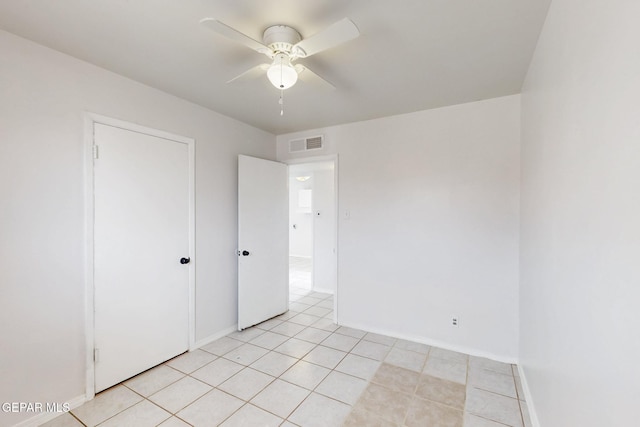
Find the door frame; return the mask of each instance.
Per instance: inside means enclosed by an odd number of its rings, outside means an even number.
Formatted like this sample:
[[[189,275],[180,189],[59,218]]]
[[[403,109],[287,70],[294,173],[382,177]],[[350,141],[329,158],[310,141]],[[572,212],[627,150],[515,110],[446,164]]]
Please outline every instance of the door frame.
[[[339,223],[339,187],[338,183],[339,173],[339,158],[337,154],[330,154],[332,155],[327,155],[308,157],[296,157],[296,158],[280,160],[281,161],[289,166],[299,164],[315,163],[331,161],[334,163],[334,202],[335,212],[333,213],[335,217],[335,226],[334,235],[335,239],[336,279],[336,286],[333,300],[334,302],[333,319],[334,323],[339,324],[339,312],[338,308],[339,292],[340,287],[339,284]],[[312,262],[315,262],[315,249],[312,247]],[[314,267],[312,267],[312,271],[314,271]]]
[[[85,236],[84,258],[85,270],[85,357],[86,362],[85,399],[90,401],[95,395],[95,364],[94,359],[95,335],[94,264],[94,225],[95,221],[94,198],[94,124],[102,124],[186,144],[188,148],[188,186],[189,222],[188,226],[189,256],[192,260],[188,265],[188,323],[189,351],[193,350],[195,346],[195,266],[197,258],[195,254],[195,139],[173,134],[160,130],[89,112],[84,112],[84,170],[85,222],[84,226]]]

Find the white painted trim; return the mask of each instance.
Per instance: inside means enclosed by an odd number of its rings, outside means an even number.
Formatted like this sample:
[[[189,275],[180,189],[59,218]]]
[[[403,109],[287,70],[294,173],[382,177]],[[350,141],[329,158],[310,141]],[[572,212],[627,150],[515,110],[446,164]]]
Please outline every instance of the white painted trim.
[[[530,418],[531,423],[533,427],[541,427],[533,401],[532,396],[524,370],[522,366],[518,364],[517,366],[523,391],[525,396],[524,396]]]
[[[12,427],[35,427],[39,426],[64,414],[65,413],[51,412],[43,412],[28,419],[18,423]],[[69,409],[72,410],[84,404],[87,400],[85,395],[81,395],[62,403],[69,403]]]
[[[335,232],[335,239],[336,245],[335,249],[336,267],[336,287],[333,300],[334,304],[333,311],[333,322],[338,324],[339,314],[338,308],[339,290],[339,218],[339,182],[338,180],[339,176],[338,172],[339,166],[339,158],[337,154],[330,155],[305,157],[283,160],[288,165],[323,162],[330,161],[334,162],[334,180]],[[313,266],[312,268],[312,278],[313,276]]]
[[[188,312],[188,350],[196,349],[195,336],[195,266],[196,262],[195,241],[195,140],[190,138],[116,119],[85,111],[84,119],[85,157],[84,173],[85,183],[85,329],[86,372],[84,401],[92,400],[95,395],[95,366],[93,358],[93,353],[95,344],[94,329],[95,318],[94,313],[95,304],[94,295],[94,162],[93,152],[94,138],[94,124],[98,123],[174,141],[186,144],[188,149],[189,185],[189,256],[191,260],[188,266],[188,297],[189,301]]]
[[[290,257],[294,257],[308,259],[312,259],[312,256],[302,255],[293,254],[289,254]]]
[[[504,363],[513,364],[517,364],[517,359],[512,357],[507,357],[477,349],[463,346],[457,346],[441,341],[420,336],[403,334],[399,334],[395,332],[383,329],[375,328],[370,328],[365,325],[357,323],[342,323],[339,325],[383,335],[395,338],[402,339],[444,349],[458,352],[478,357],[481,357]]]
[[[237,323],[234,325],[200,340],[194,343],[193,347],[189,350],[191,351],[195,350],[211,343],[234,332],[238,331]]]
[[[85,211],[85,293],[85,387],[85,400],[91,400],[95,395],[95,367],[93,356],[95,343],[94,332],[94,253],[94,169],[93,161],[94,125],[96,118],[89,113],[85,113],[84,120],[84,147]]]

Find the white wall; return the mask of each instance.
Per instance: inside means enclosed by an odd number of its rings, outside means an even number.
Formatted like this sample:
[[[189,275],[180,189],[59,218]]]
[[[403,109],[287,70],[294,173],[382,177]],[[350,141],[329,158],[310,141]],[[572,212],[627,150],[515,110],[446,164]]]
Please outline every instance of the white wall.
[[[83,112],[90,111],[196,139],[196,242],[197,246],[196,269],[196,334],[199,341],[236,324],[236,215],[237,153],[275,158],[275,136],[98,68],[0,31],[0,191],[1,196],[0,225],[0,402],[62,402],[83,395],[85,390],[84,287]],[[28,417],[0,413],[0,426],[12,425]]]
[[[338,321],[343,324],[421,341],[505,360],[515,360],[517,352],[518,310],[518,252],[520,99],[518,95],[502,98],[286,135],[278,136],[278,159],[305,156],[288,154],[288,141],[297,137],[325,134],[326,147],[316,155],[338,154],[339,239],[338,244]],[[460,327],[451,327],[451,316],[460,317]]]
[[[638,54],[640,3],[636,1],[553,0],[525,84],[522,97],[522,220],[521,224],[520,359],[540,426],[548,427],[582,426],[638,426],[637,406],[639,402],[640,366],[640,218],[640,58]]]

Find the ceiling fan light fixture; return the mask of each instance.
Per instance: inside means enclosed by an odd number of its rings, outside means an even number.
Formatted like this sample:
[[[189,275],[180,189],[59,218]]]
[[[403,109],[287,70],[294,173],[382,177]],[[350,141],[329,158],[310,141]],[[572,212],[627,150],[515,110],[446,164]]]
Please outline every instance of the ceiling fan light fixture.
[[[297,72],[291,63],[290,57],[284,53],[277,53],[272,64],[267,71],[267,76],[269,80],[273,85],[275,87],[280,90],[284,90],[290,88],[297,82],[298,76]]]

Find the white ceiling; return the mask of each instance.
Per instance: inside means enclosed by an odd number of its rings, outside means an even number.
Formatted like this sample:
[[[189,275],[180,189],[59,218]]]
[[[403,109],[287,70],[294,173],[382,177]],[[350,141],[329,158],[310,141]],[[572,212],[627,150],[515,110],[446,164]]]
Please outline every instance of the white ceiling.
[[[276,134],[363,120],[519,93],[548,8],[549,0],[187,0],[3,0],[0,4],[0,28]],[[335,85],[336,91],[326,92],[300,82],[285,92],[285,115],[280,117],[278,102],[279,92],[264,78],[247,82],[227,85],[226,81],[252,66],[265,62],[266,57],[203,28],[198,22],[205,17],[215,18],[260,41],[265,27],[284,23],[295,28],[306,38],[344,17],[352,18],[362,34],[359,38],[300,61]]]

